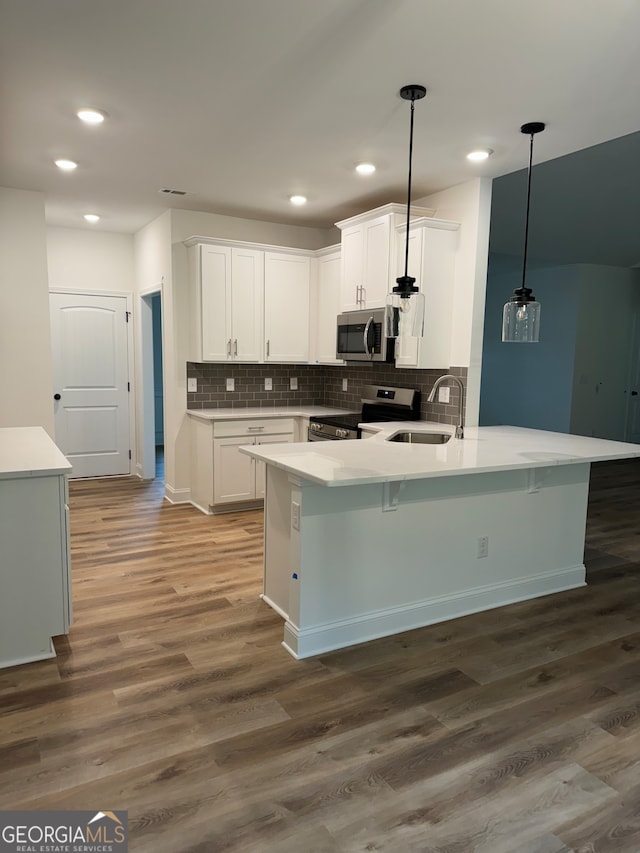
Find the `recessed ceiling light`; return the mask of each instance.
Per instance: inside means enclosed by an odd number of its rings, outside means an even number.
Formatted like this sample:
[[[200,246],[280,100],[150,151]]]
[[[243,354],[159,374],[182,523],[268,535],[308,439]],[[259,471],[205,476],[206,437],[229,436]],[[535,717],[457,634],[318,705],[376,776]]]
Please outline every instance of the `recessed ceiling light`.
[[[301,195],[291,195],[289,201],[294,205],[299,206],[303,205],[307,203],[307,198]]]
[[[96,214],[86,214],[85,213],[84,218],[87,222],[94,223],[98,222],[100,220],[100,216]]]
[[[484,161],[493,153],[492,149],[476,149],[470,152],[466,155],[467,159],[476,162]]]
[[[65,159],[59,159],[55,161],[55,165],[59,168],[64,171],[71,171],[75,169],[78,164],[73,161]]]
[[[376,168],[374,164],[368,163],[361,163],[356,166],[356,171],[360,174],[365,175],[369,175],[375,172]]]
[[[83,108],[78,110],[76,114],[82,121],[88,124],[93,124],[93,125],[102,123],[105,119],[106,115],[103,111],[92,108]]]

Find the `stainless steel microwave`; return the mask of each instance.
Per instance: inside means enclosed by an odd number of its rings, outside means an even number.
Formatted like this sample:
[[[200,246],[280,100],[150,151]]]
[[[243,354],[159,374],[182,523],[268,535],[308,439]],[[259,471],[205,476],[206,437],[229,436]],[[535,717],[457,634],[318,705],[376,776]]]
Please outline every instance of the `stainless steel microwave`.
[[[395,338],[386,338],[385,329],[385,310],[380,309],[357,311],[342,314],[337,316],[337,338],[336,357],[348,361],[360,361],[393,362],[395,355]]]

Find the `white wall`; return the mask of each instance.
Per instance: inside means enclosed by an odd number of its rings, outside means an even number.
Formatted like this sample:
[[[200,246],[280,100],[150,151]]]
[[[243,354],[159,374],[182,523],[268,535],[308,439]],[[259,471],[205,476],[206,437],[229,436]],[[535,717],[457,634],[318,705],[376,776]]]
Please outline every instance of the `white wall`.
[[[172,210],[172,242],[181,242],[192,236],[206,236],[232,240],[238,240],[314,250],[339,242],[340,235],[336,228],[324,229],[275,223],[186,210]]]
[[[153,374],[153,351],[150,335],[142,335],[142,323],[146,320],[148,333],[152,325],[150,301],[143,302],[141,294],[160,291],[162,302],[164,367],[165,445],[168,451],[165,456],[165,481],[173,484],[175,476],[175,455],[171,449],[175,439],[175,417],[170,416],[175,409],[175,391],[168,378],[171,374],[167,366],[172,362],[175,336],[171,324],[172,312],[168,303],[171,298],[171,227],[170,210],[165,212],[138,232],[134,238],[135,297],[134,302],[135,372],[134,384],[138,392],[136,396],[136,448],[137,474],[146,477],[153,477],[155,469],[154,408],[154,398],[153,389],[143,382],[143,371],[146,378],[150,379]]]
[[[47,269],[44,197],[42,193],[0,188],[0,426],[42,426],[54,439],[53,386]]]
[[[460,223],[458,252],[456,260],[454,295],[454,316],[452,332],[452,366],[468,366],[468,377],[466,407],[466,420],[469,425],[478,424],[485,300],[491,207],[491,178],[478,178],[417,200],[416,205],[435,208],[435,217]]]
[[[134,240],[133,235],[81,229],[49,227],[46,234],[49,277],[49,290],[59,290],[124,292],[131,293],[134,289],[135,280],[134,267]]]

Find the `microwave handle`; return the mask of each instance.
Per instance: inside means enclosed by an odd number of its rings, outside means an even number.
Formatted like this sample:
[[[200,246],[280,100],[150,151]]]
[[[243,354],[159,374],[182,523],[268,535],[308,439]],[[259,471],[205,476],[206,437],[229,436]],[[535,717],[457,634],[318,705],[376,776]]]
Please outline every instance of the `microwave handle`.
[[[371,356],[372,354],[369,349],[368,344],[368,339],[369,331],[374,319],[372,315],[366,323],[363,335],[364,344],[364,348],[365,354]]]

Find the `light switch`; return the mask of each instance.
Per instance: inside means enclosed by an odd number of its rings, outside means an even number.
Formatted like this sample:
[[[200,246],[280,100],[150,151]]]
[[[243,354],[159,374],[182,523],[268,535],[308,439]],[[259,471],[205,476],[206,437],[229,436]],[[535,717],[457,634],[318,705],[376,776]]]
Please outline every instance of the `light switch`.
[[[187,391],[190,392],[197,392],[197,378],[193,377],[189,377],[187,381]]]
[[[264,387],[265,391],[269,391],[273,390],[273,385],[272,378],[265,378],[264,383]]]
[[[235,389],[235,382],[234,378],[227,378],[226,381],[226,390],[229,391],[234,391]]]
[[[298,379],[295,377],[290,377],[290,390],[298,390]]]
[[[438,389],[438,402],[443,403],[450,403],[450,387],[445,386]]]

